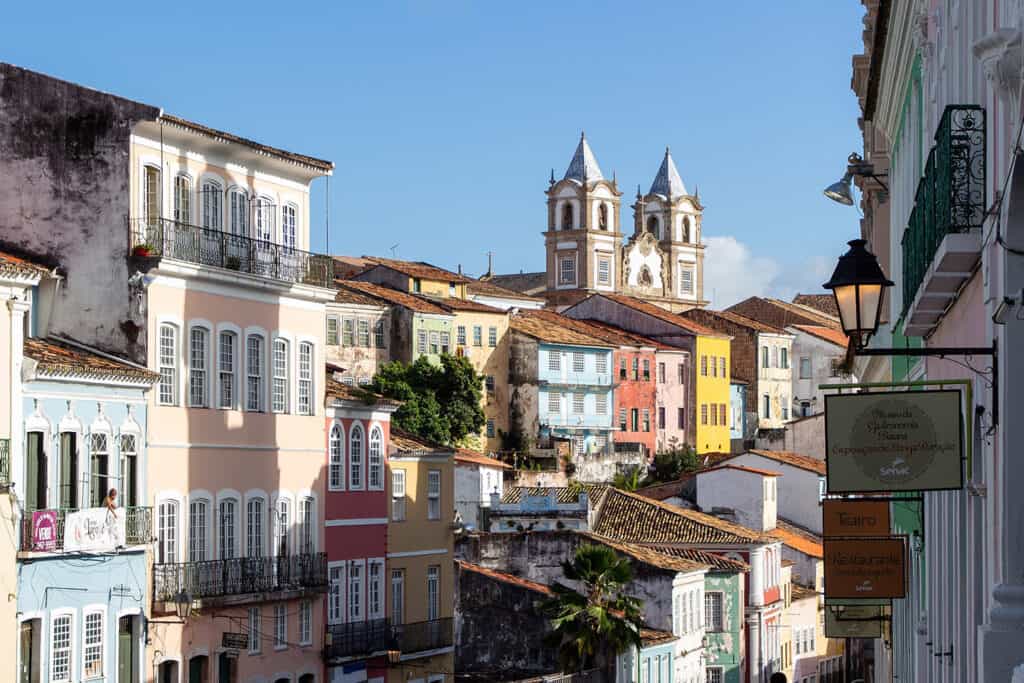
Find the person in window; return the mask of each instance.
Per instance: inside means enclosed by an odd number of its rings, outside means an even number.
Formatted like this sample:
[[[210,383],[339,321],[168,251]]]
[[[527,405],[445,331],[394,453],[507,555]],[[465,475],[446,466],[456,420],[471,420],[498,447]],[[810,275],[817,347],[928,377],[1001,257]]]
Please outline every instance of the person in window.
[[[112,513],[116,514],[116,509],[117,507],[116,502],[117,492],[115,488],[111,488],[108,493],[104,500],[102,505],[108,510]]]
[[[774,672],[771,676],[768,683],[787,683],[788,680],[785,674],[781,672]]]

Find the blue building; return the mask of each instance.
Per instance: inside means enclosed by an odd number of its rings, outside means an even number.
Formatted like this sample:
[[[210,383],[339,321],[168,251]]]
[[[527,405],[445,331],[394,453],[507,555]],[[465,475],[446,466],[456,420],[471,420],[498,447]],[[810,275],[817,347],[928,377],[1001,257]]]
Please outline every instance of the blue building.
[[[517,436],[544,441],[552,436],[570,440],[576,456],[606,454],[611,452],[611,434],[614,428],[613,417],[612,347],[602,341],[563,326],[559,315],[549,310],[519,311],[510,321],[512,336],[510,351],[510,428]]]
[[[145,680],[145,647],[148,581],[147,554],[152,537],[152,509],[146,501],[146,394],[158,376],[151,371],[63,339],[29,338],[25,339],[21,381],[21,429],[10,467],[18,502],[17,606],[19,631],[18,666],[20,681],[113,681],[133,683]],[[117,490],[115,510],[111,511],[103,504],[111,488]]]

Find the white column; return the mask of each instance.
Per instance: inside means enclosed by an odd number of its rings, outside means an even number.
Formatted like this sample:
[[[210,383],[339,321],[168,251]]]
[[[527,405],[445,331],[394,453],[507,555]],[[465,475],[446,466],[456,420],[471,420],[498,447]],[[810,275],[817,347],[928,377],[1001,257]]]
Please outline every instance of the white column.
[[[8,300],[7,305],[10,315],[10,358],[5,360],[8,365],[10,381],[9,393],[10,405],[10,477],[16,486],[15,490],[22,499],[25,488],[22,451],[23,437],[23,393],[21,373],[22,374],[25,316],[30,310],[26,291],[22,290],[20,296]]]

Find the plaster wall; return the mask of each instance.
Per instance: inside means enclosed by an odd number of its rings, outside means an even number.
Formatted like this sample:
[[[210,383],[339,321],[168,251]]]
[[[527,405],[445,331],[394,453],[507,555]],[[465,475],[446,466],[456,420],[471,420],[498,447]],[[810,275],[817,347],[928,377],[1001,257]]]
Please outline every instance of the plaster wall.
[[[655,353],[655,366],[665,365],[665,382],[658,381],[656,385],[656,394],[655,398],[657,410],[664,410],[665,418],[664,428],[658,423],[657,428],[655,452],[669,449],[674,444],[686,444],[687,407],[688,384],[690,380],[690,358],[685,352],[659,349]],[[656,370],[656,377],[660,379],[659,370]],[[680,424],[680,411],[682,411],[682,424]]]
[[[325,334],[328,343],[325,348],[325,361],[341,366],[345,371],[343,376],[351,377],[356,384],[361,383],[365,379],[372,379],[382,364],[390,360],[391,316],[385,306],[378,307],[347,305],[328,303],[326,307],[327,317],[337,319],[338,331],[337,344],[330,344]],[[358,321],[366,321],[370,332],[369,346],[363,346],[358,343]],[[384,327],[384,347],[376,347],[374,330],[379,321]],[[351,320],[353,331],[353,344],[345,344],[343,329],[345,320]]]
[[[818,534],[822,533],[821,506],[819,499],[819,481],[822,477],[816,473],[789,465],[749,452],[738,455],[731,462],[736,464],[780,473],[776,478],[778,489],[778,516],[810,530]]]
[[[698,454],[713,452],[729,452],[731,446],[729,420],[730,385],[729,372],[731,367],[730,354],[730,339],[723,337],[710,337],[701,335],[697,337],[697,347],[694,365],[699,369],[696,376],[696,395],[698,420],[696,428],[696,449]],[[708,374],[703,373],[703,360],[706,356],[708,360]],[[725,374],[720,372],[721,359],[725,358]],[[704,420],[704,406],[708,406],[708,420]],[[712,362],[720,370],[715,373],[711,372]],[[724,406],[725,420],[721,420]],[[716,414],[710,415],[713,410]]]
[[[824,412],[824,391],[818,388],[822,384],[830,384],[855,382],[856,378],[840,376],[838,372],[833,372],[832,361],[843,362],[845,349],[795,328],[791,327],[786,330],[794,335],[792,354],[792,389],[791,398],[794,409],[799,416],[801,409],[801,402],[809,402],[811,413]],[[805,359],[810,361],[810,373],[806,373]]]
[[[730,509],[734,511],[738,522],[742,525],[760,531],[769,531],[775,528],[777,503],[776,486],[777,478],[734,469],[723,468],[697,472],[697,504],[703,510],[708,511],[718,508]]]
[[[453,338],[453,344],[462,348],[465,357],[469,359],[477,373],[493,380],[493,391],[489,391],[484,383],[482,401],[486,424],[478,437],[484,451],[491,452],[501,449],[500,432],[509,430],[509,419],[508,415],[509,395],[508,370],[510,339],[508,333],[508,313],[482,313],[456,310],[454,323],[456,332]],[[474,327],[481,327],[481,346],[474,345]],[[459,330],[464,330],[466,344],[458,344]],[[493,327],[495,331],[495,346],[490,346],[490,331]],[[493,436],[487,437],[487,421],[493,425]]]

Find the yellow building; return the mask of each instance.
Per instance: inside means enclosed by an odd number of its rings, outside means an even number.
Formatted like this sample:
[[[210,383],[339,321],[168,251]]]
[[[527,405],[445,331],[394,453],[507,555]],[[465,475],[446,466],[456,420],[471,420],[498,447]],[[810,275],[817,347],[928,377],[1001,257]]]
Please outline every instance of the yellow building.
[[[730,452],[730,376],[731,368],[730,345],[731,337],[724,335],[698,334],[696,341],[695,361],[696,379],[695,396],[696,414],[696,453],[701,454],[712,452]]]
[[[351,278],[388,286],[399,290],[442,299],[451,298],[466,299],[466,286],[470,279],[462,275],[422,262],[405,261],[378,257],[363,257],[365,268]]]
[[[426,442],[392,427],[389,456],[390,505],[388,526],[387,565],[388,586],[386,606],[399,654],[398,664],[389,664],[388,683],[451,683],[454,679],[453,615],[454,487],[453,449]]]

